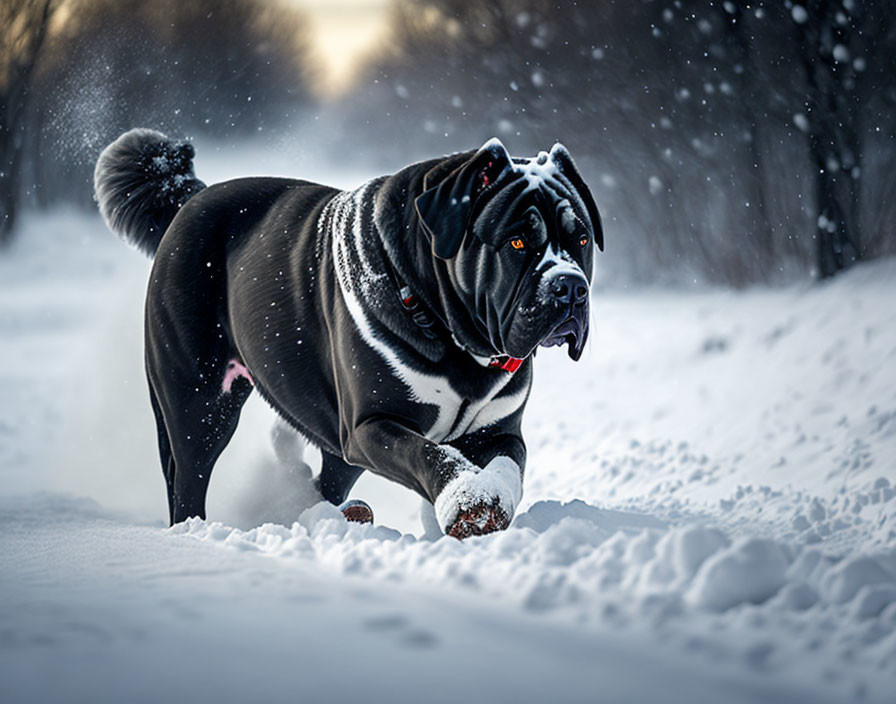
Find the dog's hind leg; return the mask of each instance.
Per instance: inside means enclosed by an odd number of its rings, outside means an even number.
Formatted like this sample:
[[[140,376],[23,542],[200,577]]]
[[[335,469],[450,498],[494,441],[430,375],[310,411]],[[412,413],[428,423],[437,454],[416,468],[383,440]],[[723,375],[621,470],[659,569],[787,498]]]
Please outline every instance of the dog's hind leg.
[[[150,380],[149,387],[151,405],[156,422],[157,429],[159,454],[167,489],[169,516],[169,520],[173,525],[174,506],[173,502],[174,490],[174,481],[175,467],[166,425],[157,398]]]
[[[210,476],[215,463],[235,432],[242,406],[252,391],[253,382],[218,324],[215,298],[190,295],[175,296],[165,291],[155,292],[151,289],[147,301],[145,337],[146,349],[146,369],[159,435],[160,458],[167,485],[170,523],[174,524],[193,516],[206,518],[205,501]]]
[[[320,476],[318,478],[318,487],[324,499],[335,505],[339,505],[343,503],[359,477],[365,471],[363,468],[348,464],[339,456],[321,450],[322,460]]]
[[[153,369],[153,365],[149,365],[149,377],[159,431],[160,456],[168,490],[169,518],[172,525],[194,516],[206,518],[205,501],[210,477],[216,461],[234,434],[242,406],[250,394],[252,386],[244,377],[233,381],[226,391],[222,390],[220,381],[179,380],[169,377],[160,384],[159,371],[172,372],[171,368]],[[226,373],[226,363],[218,365],[222,375]]]

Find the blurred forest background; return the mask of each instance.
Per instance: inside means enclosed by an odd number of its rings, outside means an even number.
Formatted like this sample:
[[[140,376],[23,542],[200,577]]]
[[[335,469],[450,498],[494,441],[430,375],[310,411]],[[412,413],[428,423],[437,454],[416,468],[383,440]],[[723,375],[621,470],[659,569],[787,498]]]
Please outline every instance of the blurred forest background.
[[[896,0],[393,0],[388,6],[388,34],[357,68],[352,84],[336,96],[320,90],[320,71],[309,49],[313,30],[299,5],[271,0],[0,0],[0,243],[12,242],[22,212],[73,203],[91,209],[92,167],[101,148],[132,126],[154,127],[175,136],[258,145],[297,144],[296,153],[315,154],[351,171],[386,172],[421,158],[472,148],[497,135],[514,154],[531,155],[559,140],[569,147],[592,189],[604,219],[612,278],[639,283],[709,282],[736,286],[832,275],[857,261],[896,254]],[[294,176],[302,177],[302,160],[297,158]]]

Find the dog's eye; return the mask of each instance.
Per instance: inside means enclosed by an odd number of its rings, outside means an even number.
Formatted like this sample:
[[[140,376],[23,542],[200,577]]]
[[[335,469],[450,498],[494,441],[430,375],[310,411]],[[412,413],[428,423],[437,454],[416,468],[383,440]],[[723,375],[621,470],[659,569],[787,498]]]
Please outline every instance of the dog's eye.
[[[521,238],[516,238],[512,240],[511,239],[510,243],[513,248],[517,250],[521,250],[525,248],[525,241]]]
[[[584,236],[580,238],[579,242],[582,247],[585,247],[588,243],[589,240],[587,236]]]

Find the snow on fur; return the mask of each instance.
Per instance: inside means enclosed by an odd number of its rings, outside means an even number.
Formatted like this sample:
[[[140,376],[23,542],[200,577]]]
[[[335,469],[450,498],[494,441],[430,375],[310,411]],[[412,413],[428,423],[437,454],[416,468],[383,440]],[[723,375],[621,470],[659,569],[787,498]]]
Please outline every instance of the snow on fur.
[[[142,128],[135,128],[123,134],[102,151],[96,165],[94,175],[95,197],[107,226],[127,242],[153,257],[164,233],[178,211],[188,199],[204,188],[205,184],[194,176],[192,161],[195,152],[191,144],[174,142],[160,132]]]

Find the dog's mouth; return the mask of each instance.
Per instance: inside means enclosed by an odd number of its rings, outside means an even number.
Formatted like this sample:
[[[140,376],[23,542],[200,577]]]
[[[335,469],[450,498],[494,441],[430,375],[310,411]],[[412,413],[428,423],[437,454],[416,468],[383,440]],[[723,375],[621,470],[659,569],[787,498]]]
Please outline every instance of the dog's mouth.
[[[558,325],[540,345],[544,347],[550,347],[568,345],[568,354],[571,359],[578,361],[582,354],[587,334],[587,324],[575,316],[571,316]]]

